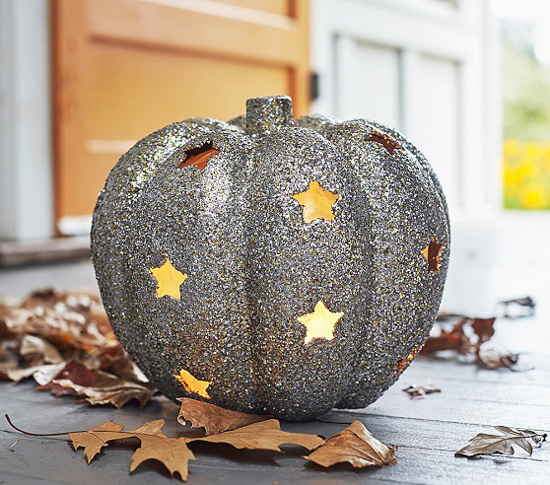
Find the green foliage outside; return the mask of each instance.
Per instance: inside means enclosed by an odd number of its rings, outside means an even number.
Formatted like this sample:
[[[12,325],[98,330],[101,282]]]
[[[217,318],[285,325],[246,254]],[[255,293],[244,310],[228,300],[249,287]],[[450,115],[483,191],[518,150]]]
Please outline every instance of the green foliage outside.
[[[513,209],[550,210],[550,66],[539,63],[534,54],[528,27],[506,22],[503,26],[503,65],[504,125],[505,142],[504,151],[504,207]]]

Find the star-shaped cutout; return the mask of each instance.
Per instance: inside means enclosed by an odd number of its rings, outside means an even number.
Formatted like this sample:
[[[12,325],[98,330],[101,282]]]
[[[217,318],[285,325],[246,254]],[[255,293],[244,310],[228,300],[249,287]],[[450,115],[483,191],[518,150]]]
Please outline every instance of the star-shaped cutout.
[[[433,237],[429,244],[422,250],[422,254],[425,258],[428,264],[428,271],[440,271],[440,253],[444,245],[437,243]]]
[[[170,296],[178,300],[180,299],[180,285],[186,280],[188,276],[175,269],[173,265],[170,262],[168,258],[166,258],[165,262],[161,267],[153,268],[150,270],[157,282],[156,297],[160,298],[163,296]]]
[[[298,321],[306,327],[307,331],[304,343],[306,344],[316,338],[323,338],[329,340],[333,340],[335,326],[342,317],[343,317],[344,313],[334,313],[330,312],[321,300],[316,305],[313,313],[308,314],[298,317]]]
[[[181,162],[178,166],[178,168],[181,168],[189,166],[195,166],[202,171],[206,166],[209,160],[212,156],[220,153],[220,151],[213,148],[212,142],[208,142],[203,145],[199,147],[191,149],[185,151],[186,155],[185,160]]]
[[[183,369],[181,369],[179,374],[173,375],[182,385],[187,392],[198,395],[205,398],[210,399],[211,397],[206,390],[210,386],[211,382],[198,380],[189,372]]]
[[[318,219],[334,220],[335,216],[332,210],[332,206],[340,196],[322,188],[319,183],[315,181],[311,181],[306,191],[291,196],[299,202],[303,209],[303,214],[304,222],[308,223]]]
[[[379,143],[391,154],[397,149],[403,149],[400,145],[388,135],[373,131],[369,136],[365,138],[365,141],[371,141]]]

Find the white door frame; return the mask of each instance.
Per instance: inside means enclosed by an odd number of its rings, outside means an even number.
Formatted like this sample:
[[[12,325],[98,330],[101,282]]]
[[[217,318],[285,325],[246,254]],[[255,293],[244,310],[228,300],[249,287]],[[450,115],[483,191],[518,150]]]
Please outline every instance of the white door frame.
[[[51,108],[49,0],[0,0],[0,240],[13,240],[22,241],[51,238],[54,232],[53,215],[54,204]]]

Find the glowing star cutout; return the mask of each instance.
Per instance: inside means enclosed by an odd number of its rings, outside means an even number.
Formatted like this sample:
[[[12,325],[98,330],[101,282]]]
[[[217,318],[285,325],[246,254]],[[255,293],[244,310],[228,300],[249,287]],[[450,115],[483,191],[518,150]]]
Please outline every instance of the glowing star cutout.
[[[422,254],[425,258],[428,264],[428,271],[440,271],[440,253],[444,245],[436,242],[434,238],[432,238],[431,242],[422,250]]]
[[[209,399],[211,398],[206,389],[210,386],[211,382],[198,380],[191,373],[187,371],[182,369],[179,374],[173,375],[182,385],[187,392]]]
[[[331,340],[334,338],[334,329],[339,320],[343,317],[344,313],[333,313],[328,310],[322,301],[319,301],[316,305],[313,313],[308,314],[298,317],[298,321],[306,327],[307,331],[304,343],[306,344],[316,338],[321,338]]]
[[[309,185],[307,190],[305,191],[291,196],[299,202],[303,209],[303,214],[304,222],[309,223],[317,219],[333,220],[336,217],[332,211],[332,206],[340,196],[322,188],[318,182],[312,181]]]
[[[163,296],[170,296],[178,300],[180,299],[180,285],[186,280],[188,276],[175,269],[173,265],[172,265],[167,257],[165,262],[161,267],[153,268],[150,270],[157,282],[156,297],[160,298]]]

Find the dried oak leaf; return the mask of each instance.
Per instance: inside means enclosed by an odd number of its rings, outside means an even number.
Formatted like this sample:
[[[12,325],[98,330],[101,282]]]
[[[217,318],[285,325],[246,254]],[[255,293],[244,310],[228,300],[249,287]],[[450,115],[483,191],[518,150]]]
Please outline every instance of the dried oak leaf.
[[[397,447],[393,445],[389,447],[383,444],[372,435],[360,421],[354,421],[351,425],[330,438],[321,446],[305,458],[321,466],[328,467],[341,463],[349,463],[356,468],[375,466],[396,465],[397,461],[395,454]]]
[[[22,380],[32,376],[37,383],[48,382],[65,366],[66,362],[62,362],[54,364],[45,364],[24,368],[18,368],[6,371],[6,374],[9,379],[16,383]]]
[[[47,341],[39,337],[32,335],[24,335],[21,339],[19,347],[19,356],[38,356],[44,363],[55,364],[62,362],[63,359],[56,347]]]
[[[519,358],[519,354],[516,354],[492,348],[487,348],[481,347],[477,353],[477,362],[489,369],[507,368],[510,369],[514,367],[518,362]]]
[[[138,368],[118,342],[111,342],[109,346],[101,347],[95,349],[82,358],[81,362],[91,369],[96,369],[108,372],[113,374],[120,378],[132,381],[147,383],[148,380],[139,368]]]
[[[258,422],[270,419],[270,416],[264,415],[254,415],[230,410],[216,406],[212,404],[184,397],[177,400],[182,403],[176,420],[185,427],[186,421],[190,422],[193,428],[204,428],[206,435],[213,435],[243,427]]]
[[[75,451],[82,447],[88,463],[90,463],[95,456],[100,453],[103,447],[107,446],[108,442],[114,440],[121,439],[120,431],[124,430],[124,426],[111,421],[109,421],[99,426],[83,432],[68,433],[74,447]],[[128,438],[126,434],[123,437]]]
[[[449,330],[441,329],[440,335],[434,336],[429,336],[424,346],[421,351],[421,354],[427,354],[444,350],[455,350],[462,354],[471,351],[471,344],[469,339],[464,332],[464,326],[470,320],[467,318],[462,318]]]
[[[164,424],[164,420],[158,420],[147,424],[133,431],[134,435],[141,440],[141,447],[137,449],[131,457],[132,463],[129,471],[132,472],[143,462],[149,460],[156,460],[162,463],[169,471],[172,477],[177,471],[184,482],[188,475],[188,462],[195,459],[193,452],[186,446],[187,438],[167,438],[160,430]]]
[[[530,440],[535,444],[539,444],[546,439],[547,435],[528,430],[520,430],[503,426],[494,427],[503,434],[495,435],[484,433],[480,433],[470,440],[468,444],[456,452],[454,456],[460,456],[471,457],[480,455],[497,454],[501,454],[510,455],[514,454],[514,444],[522,448],[531,455],[533,450],[532,444],[528,441]]]
[[[423,399],[426,395],[434,393],[440,393],[441,389],[432,385],[425,386],[421,386],[413,384],[403,389],[402,390],[410,395],[412,399]]]
[[[268,420],[254,423],[241,428],[209,436],[197,438],[189,438],[188,442],[197,441],[228,444],[237,449],[266,450],[280,452],[280,446],[287,444],[299,445],[309,450],[312,450],[322,445],[325,441],[317,435],[285,432],[281,430],[279,421],[275,419]]]
[[[65,395],[73,395],[77,393],[69,387],[64,387],[57,382],[63,380],[69,380],[73,383],[83,386],[89,386],[93,384],[93,371],[81,362],[75,361],[74,360],[69,362],[58,371],[52,378],[45,382],[37,382],[40,384],[37,390],[50,390],[53,395],[57,397]]]
[[[157,391],[151,385],[139,382],[122,379],[112,374],[98,370],[93,370],[80,362],[72,361],[58,371],[57,375],[47,382],[39,382],[38,390],[50,390],[53,395],[58,396],[73,394],[86,396],[85,400],[91,404],[111,404],[119,409],[131,400],[136,399],[142,408],[152,397]]]
[[[152,398],[156,391],[153,387],[148,385],[120,379],[113,375],[102,371],[94,371],[92,384],[88,386],[79,385],[68,379],[56,379],[51,382],[60,386],[66,389],[70,389],[79,395],[86,396],[85,400],[93,405],[102,404],[111,404],[117,408],[120,408],[130,401],[136,399],[142,407]]]
[[[186,438],[168,438],[161,430],[166,421],[160,419],[145,424],[137,429],[129,431],[123,431],[123,426],[110,421],[100,426],[86,431],[68,434],[76,451],[82,446],[88,463],[110,442],[117,440],[126,440],[130,438],[136,438],[141,441],[141,446],[137,448],[131,458],[130,472],[134,471],[139,465],[148,460],[156,460],[163,464],[169,471],[172,477],[177,472],[183,481],[187,480],[188,472],[188,461],[195,459],[191,450],[187,447]]]

